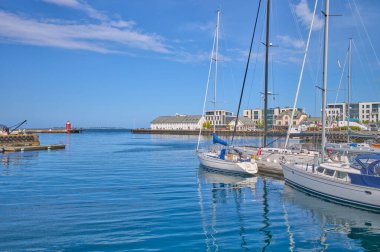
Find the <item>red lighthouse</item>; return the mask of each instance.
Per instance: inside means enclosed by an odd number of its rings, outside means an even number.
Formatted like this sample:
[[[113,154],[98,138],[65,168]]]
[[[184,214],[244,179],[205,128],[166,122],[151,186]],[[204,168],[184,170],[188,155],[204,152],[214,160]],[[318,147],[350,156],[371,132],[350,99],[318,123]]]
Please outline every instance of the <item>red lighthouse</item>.
[[[66,130],[70,130],[71,129],[71,125],[70,121],[67,121],[66,124]]]

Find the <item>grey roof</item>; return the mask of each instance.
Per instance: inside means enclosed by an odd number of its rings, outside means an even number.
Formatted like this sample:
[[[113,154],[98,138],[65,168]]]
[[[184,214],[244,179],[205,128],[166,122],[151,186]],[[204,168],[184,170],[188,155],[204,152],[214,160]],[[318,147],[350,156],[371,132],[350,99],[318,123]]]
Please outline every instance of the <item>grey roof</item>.
[[[306,121],[311,122],[321,122],[321,117],[308,117],[306,120]]]
[[[239,120],[244,126],[252,125],[253,127],[255,124],[255,122],[251,119],[247,117],[239,117],[238,121]],[[236,120],[234,119],[237,117],[232,117],[234,118],[229,118],[230,120],[228,121],[227,119],[228,123],[229,123]]]
[[[189,115],[181,116],[183,115],[178,115],[176,116],[160,116],[154,119],[151,123],[153,124],[172,123],[179,123],[177,124],[184,123],[198,123],[202,117],[201,115]]]

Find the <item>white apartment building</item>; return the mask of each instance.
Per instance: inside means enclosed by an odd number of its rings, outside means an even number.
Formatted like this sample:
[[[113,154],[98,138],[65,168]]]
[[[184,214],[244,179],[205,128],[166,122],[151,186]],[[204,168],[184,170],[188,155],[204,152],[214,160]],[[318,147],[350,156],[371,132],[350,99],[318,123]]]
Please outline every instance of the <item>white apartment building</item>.
[[[155,119],[151,122],[150,127],[153,130],[197,130],[203,127],[203,123],[205,122],[205,118],[203,116],[199,115],[176,115],[174,116],[160,116]]]
[[[277,107],[273,108],[268,108],[267,115],[268,126],[271,127],[276,124],[276,120],[278,116],[282,113],[287,112],[291,112],[294,108],[286,107],[283,108]],[[255,108],[257,109],[248,109],[244,110],[243,115],[248,118],[252,119],[255,123],[258,122],[263,122],[264,120],[264,114],[263,109]],[[299,111],[303,114],[304,110],[300,108],[295,108],[295,111]]]
[[[380,102],[360,102],[358,103],[350,103],[350,113],[349,117],[353,120],[367,121],[372,122],[380,122]],[[327,116],[330,120],[334,120],[338,121],[341,120],[345,120],[347,115],[347,103],[334,103],[332,104],[328,104],[326,110]]]
[[[233,113],[225,110],[216,110],[215,113],[212,109],[212,111],[207,111],[205,114],[205,120],[211,123],[211,125],[214,125],[214,122],[216,127],[226,127],[228,122],[227,119],[233,116]]]
[[[261,109],[255,108],[257,109],[247,109],[243,111],[244,118],[245,117],[246,117],[252,120],[256,123],[256,122],[264,120],[263,119],[263,110]]]

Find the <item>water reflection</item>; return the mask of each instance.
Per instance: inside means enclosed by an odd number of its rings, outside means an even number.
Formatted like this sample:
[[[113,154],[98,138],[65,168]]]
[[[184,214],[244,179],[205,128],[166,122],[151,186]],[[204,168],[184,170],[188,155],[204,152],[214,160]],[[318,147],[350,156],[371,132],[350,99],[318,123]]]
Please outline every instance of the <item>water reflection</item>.
[[[198,171],[198,177],[206,182],[206,184],[212,184],[214,189],[217,190],[218,187],[221,187],[223,189],[229,188],[230,189],[237,189],[247,187],[251,188],[254,190],[256,189],[257,177],[255,176],[248,176],[230,175],[228,174],[210,170],[206,169],[208,168],[200,167]]]
[[[262,217],[263,215],[263,222],[264,226],[260,231],[264,233],[265,241],[265,245],[262,250],[263,251],[267,250],[266,249],[270,244],[272,237],[271,231],[270,230],[269,211],[268,197],[267,186],[267,181],[265,177],[263,183],[264,183],[263,190],[263,206],[264,204],[263,212]]]
[[[320,235],[320,245],[325,249],[329,248],[328,240],[334,240],[328,238],[334,234],[343,234],[347,236],[347,238],[355,240],[356,244],[368,251],[379,251],[380,245],[380,215],[378,214],[358,209],[344,206],[325,201],[321,199],[311,196],[285,185],[282,195],[282,199],[288,211],[299,211],[294,208],[299,208],[312,216],[314,221],[318,222],[321,228]]]
[[[248,250],[247,233],[245,225],[245,219],[242,207],[242,205],[246,197],[244,190],[248,189],[250,192],[255,193],[256,189],[257,177],[247,176],[240,176],[224,174],[219,172],[211,171],[201,166],[198,171],[198,189],[199,205],[201,212],[202,226],[205,237],[205,244],[207,248],[207,251],[218,251],[220,241],[216,238],[218,234],[218,223],[220,226],[220,220],[219,223],[217,217],[224,214],[224,212],[231,212],[230,214],[234,216],[235,225],[238,225],[238,231],[240,239],[240,247],[244,250]],[[211,200],[205,199],[209,194],[207,194],[204,198],[202,190],[202,185],[211,186]],[[211,218],[207,217],[211,214]],[[212,211],[208,211],[209,208]]]
[[[19,167],[23,165],[26,159],[27,160],[33,159],[37,157],[38,157],[38,152],[13,152],[9,153],[5,152],[6,153],[0,154],[0,175],[3,176],[8,176],[10,175],[11,167]]]

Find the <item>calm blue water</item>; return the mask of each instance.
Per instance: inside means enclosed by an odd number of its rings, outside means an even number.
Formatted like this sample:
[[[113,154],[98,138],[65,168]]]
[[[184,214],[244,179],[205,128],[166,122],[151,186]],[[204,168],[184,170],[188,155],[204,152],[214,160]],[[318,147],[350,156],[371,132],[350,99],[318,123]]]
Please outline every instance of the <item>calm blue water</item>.
[[[306,195],[289,187],[281,180],[265,177],[240,177],[214,173],[200,169],[194,153],[197,137],[177,136],[133,135],[126,131],[87,131],[81,134],[40,135],[40,141],[44,144],[61,142],[67,144],[67,150],[0,154],[0,251],[58,250],[63,251],[221,251],[340,251],[344,250],[361,251],[380,251],[380,215],[337,205]]]

